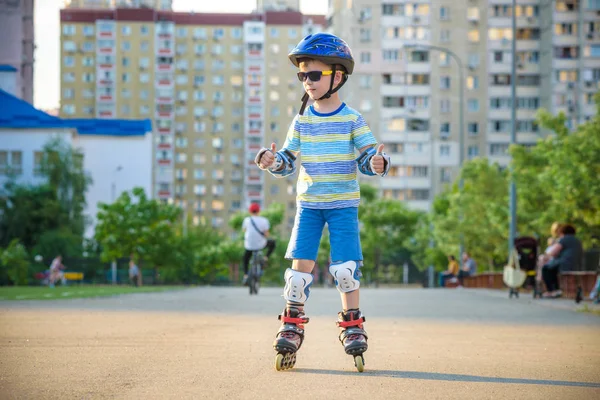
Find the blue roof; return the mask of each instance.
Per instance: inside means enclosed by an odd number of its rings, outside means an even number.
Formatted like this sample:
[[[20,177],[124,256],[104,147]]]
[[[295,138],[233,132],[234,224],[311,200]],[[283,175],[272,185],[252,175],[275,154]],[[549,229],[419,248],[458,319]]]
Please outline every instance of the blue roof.
[[[80,134],[85,135],[101,135],[124,136],[142,136],[152,130],[151,120],[147,119],[143,120],[102,119],[64,119],[63,121],[68,124],[75,126]]]
[[[8,65],[0,65],[0,72],[17,72],[17,69],[15,67]]]
[[[64,128],[66,129],[73,128],[77,130],[79,134],[84,135],[127,136],[143,136],[148,132],[152,130],[151,120],[92,119],[64,119],[50,115],[37,109],[30,104],[0,89],[0,128]]]

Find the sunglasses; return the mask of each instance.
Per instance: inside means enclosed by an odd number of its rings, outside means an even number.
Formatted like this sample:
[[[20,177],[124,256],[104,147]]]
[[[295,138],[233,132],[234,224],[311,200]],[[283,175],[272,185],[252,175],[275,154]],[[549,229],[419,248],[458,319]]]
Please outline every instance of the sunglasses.
[[[317,71],[303,72],[299,72],[297,73],[298,79],[302,82],[303,82],[308,78],[313,82],[319,82],[322,76],[327,76],[332,75],[333,71],[329,70],[330,71]]]

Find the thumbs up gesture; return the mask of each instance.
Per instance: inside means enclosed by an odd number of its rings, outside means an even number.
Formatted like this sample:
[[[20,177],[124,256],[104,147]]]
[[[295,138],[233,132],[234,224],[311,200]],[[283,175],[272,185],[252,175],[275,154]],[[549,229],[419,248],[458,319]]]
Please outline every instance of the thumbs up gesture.
[[[275,160],[276,147],[276,143],[272,143],[271,146],[270,151],[265,151],[262,156],[259,162],[261,168],[263,169],[267,169],[272,166]]]
[[[379,175],[383,173],[385,168],[385,162],[384,157],[380,154],[383,152],[384,144],[380,144],[377,148],[377,154],[371,158],[371,167],[372,171]]]

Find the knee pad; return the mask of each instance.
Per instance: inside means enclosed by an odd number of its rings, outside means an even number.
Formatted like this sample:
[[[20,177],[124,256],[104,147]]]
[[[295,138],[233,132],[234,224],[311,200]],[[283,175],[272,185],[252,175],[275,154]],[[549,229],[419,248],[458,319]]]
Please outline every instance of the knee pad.
[[[298,271],[288,268],[284,275],[285,285],[283,295],[286,301],[301,303],[303,303],[308,299],[310,292],[310,287],[313,281],[313,275],[311,274]]]
[[[361,275],[357,261],[347,261],[340,264],[330,265],[329,270],[330,274],[334,277],[337,289],[342,293],[347,293],[359,289],[360,285],[360,279]]]

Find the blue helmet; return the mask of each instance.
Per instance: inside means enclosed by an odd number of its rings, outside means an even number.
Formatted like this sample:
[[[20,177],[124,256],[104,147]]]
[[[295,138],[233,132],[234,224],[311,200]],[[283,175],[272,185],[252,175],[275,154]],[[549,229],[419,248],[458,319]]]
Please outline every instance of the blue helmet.
[[[303,58],[311,58],[322,62],[329,65],[340,64],[345,68],[348,75],[353,72],[354,62],[350,48],[345,41],[330,33],[316,33],[305,37],[290,53],[288,56],[291,62],[297,67],[299,66],[298,59]]]

